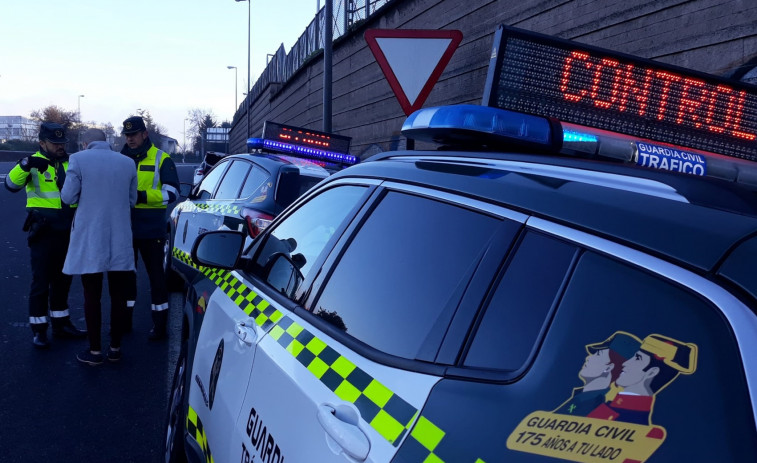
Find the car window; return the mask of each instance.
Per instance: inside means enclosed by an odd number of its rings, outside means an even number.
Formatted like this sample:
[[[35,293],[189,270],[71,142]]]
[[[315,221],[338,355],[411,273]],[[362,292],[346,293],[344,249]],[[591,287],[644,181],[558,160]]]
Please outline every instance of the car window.
[[[255,258],[256,264],[262,269],[279,254],[283,254],[294,262],[303,276],[307,277],[312,269],[314,263],[324,250],[344,220],[367,191],[367,187],[346,185],[332,188],[324,191],[314,197],[294,211],[272,229],[265,242]],[[297,288],[288,289],[287,294],[292,294]]]
[[[226,161],[215,166],[211,171],[206,174],[200,184],[196,194],[197,199],[203,200],[210,199],[217,184],[229,163]]]
[[[249,170],[250,163],[240,160],[233,161],[223,177],[216,192],[213,197],[215,199],[237,199],[239,196],[239,192]]]
[[[316,177],[304,175],[300,175],[300,187],[299,192],[300,196],[304,194],[321,181],[323,180],[323,177]]]
[[[509,370],[516,370],[523,365],[532,351],[550,310],[554,306],[577,248],[564,242],[530,231],[523,238],[491,297],[464,361],[464,366]]]
[[[270,174],[268,171],[253,163],[252,168],[247,175],[239,197],[242,198],[248,198],[269,178]]]
[[[416,359],[425,341],[434,328],[445,329],[454,313],[445,310],[451,300],[454,308],[469,278],[501,221],[478,212],[448,203],[404,193],[390,192],[381,201],[362,226],[338,262],[315,306],[313,313],[330,321],[349,335],[383,352],[408,359]]]

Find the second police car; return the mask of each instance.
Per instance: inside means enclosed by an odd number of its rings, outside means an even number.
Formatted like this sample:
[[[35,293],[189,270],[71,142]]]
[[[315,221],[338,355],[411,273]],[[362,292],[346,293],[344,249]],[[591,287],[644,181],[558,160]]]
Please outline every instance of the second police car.
[[[356,159],[348,154],[350,139],[342,136],[266,121],[261,138],[250,138],[247,144],[252,153],[221,156],[209,153],[206,158],[213,163],[193,187],[187,198],[172,210],[168,222],[164,261],[170,282],[176,287],[197,277],[198,271],[185,260],[196,237],[209,230],[228,229],[244,231],[253,239],[288,205],[331,173],[347,165],[355,163]],[[336,145],[339,152],[331,153],[318,148],[326,142]]]
[[[444,149],[384,153],[333,175],[287,208],[248,246],[243,233],[232,230],[207,232],[196,240],[184,258],[202,274],[189,289],[183,319],[181,355],[177,363],[166,425],[165,461],[244,462],[598,462],[757,461],[757,272],[753,271],[757,248],[757,89],[718,78],[502,26],[497,33],[483,106],[466,105],[421,109],[408,118],[401,132],[410,139],[439,143]],[[637,77],[651,76],[644,94],[634,91]],[[671,87],[672,77],[689,82],[689,89]],[[560,120],[525,113],[561,113]],[[653,82],[665,72],[667,84]],[[537,49],[539,60],[524,59]]]

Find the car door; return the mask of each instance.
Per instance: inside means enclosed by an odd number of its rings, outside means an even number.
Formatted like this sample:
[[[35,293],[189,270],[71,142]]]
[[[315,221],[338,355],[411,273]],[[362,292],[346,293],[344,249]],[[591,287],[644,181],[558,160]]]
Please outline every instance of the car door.
[[[269,292],[271,304],[279,314],[277,321],[258,346],[250,382],[236,429],[245,430],[241,443],[241,461],[312,461],[325,462],[366,461],[385,462],[391,459],[417,419],[431,389],[443,373],[445,366],[432,364],[444,333],[471,275],[502,226],[501,220],[450,201],[432,200],[416,189],[412,192],[384,191],[376,194],[377,202],[340,242],[339,255],[332,254],[326,259],[329,272],[316,275],[307,307],[295,307]],[[307,284],[320,262],[318,251],[333,227],[324,216],[328,197],[321,193],[275,226],[268,237],[277,241],[262,247],[255,259],[262,266],[270,255],[302,269],[300,280]],[[290,295],[298,292],[274,278],[273,285]]]

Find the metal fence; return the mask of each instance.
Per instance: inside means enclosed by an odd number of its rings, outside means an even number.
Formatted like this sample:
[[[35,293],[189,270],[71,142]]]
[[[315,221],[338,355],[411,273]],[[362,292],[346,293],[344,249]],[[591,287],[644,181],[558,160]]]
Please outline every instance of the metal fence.
[[[241,108],[249,108],[250,104],[258,98],[266,87],[274,83],[286,83],[312,57],[316,55],[323,49],[325,12],[323,7],[317,14],[292,48],[288,54],[281,45],[263,72],[249,91],[242,106],[236,110],[233,121],[234,126],[244,112]],[[395,0],[324,0],[333,2],[333,41],[348,33],[378,11],[382,6]]]

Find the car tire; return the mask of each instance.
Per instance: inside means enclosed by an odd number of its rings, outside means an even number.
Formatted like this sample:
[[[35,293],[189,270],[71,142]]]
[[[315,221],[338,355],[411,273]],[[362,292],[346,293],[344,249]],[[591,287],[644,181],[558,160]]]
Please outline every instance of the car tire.
[[[172,267],[172,254],[173,244],[170,233],[167,234],[164,245],[163,266],[164,264],[165,276],[167,285],[167,289],[171,292],[183,292],[185,288],[184,280]]]
[[[182,341],[182,346],[177,362],[170,394],[169,399],[165,428],[164,460],[167,463],[184,463],[188,461],[184,450],[184,438],[186,423],[185,402],[187,369],[188,365],[187,358],[187,345],[186,341]]]

